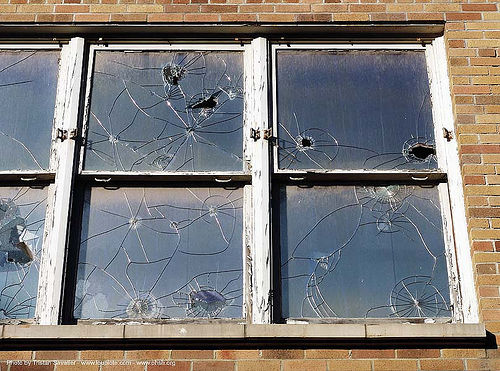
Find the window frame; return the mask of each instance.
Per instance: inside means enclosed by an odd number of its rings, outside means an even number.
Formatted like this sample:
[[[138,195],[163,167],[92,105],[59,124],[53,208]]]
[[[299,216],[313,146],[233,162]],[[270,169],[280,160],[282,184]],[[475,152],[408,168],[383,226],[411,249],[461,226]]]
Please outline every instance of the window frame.
[[[272,104],[273,110],[272,127],[273,133],[278,133],[277,104],[277,54],[279,50],[422,50],[425,54],[431,101],[438,168],[429,170],[404,170],[334,169],[310,169],[304,170],[280,169],[278,163],[278,145],[273,146],[272,183],[278,185],[306,184],[311,185],[327,182],[332,185],[352,182],[369,185],[371,181],[384,181],[388,183],[398,181],[413,185],[437,184],[439,194],[449,280],[450,302],[453,322],[477,322],[477,304],[470,294],[474,290],[472,265],[463,252],[469,252],[468,237],[461,232],[466,230],[465,209],[463,205],[463,191],[458,160],[457,140],[452,136],[446,139],[443,133],[449,132],[453,133],[453,116],[446,64],[446,57],[443,37],[439,37],[428,43],[417,44],[337,43],[310,44],[306,43],[290,43],[284,44],[276,43],[272,45]],[[295,318],[281,318],[279,303],[274,311],[275,321],[288,323],[321,322],[347,322],[348,318],[331,319]],[[275,256],[280,256],[279,242],[279,216],[273,216],[274,252]],[[279,193],[273,192],[274,210],[279,210]],[[281,285],[280,272],[275,272],[273,276],[275,285]],[[281,299],[280,286],[274,290],[279,292],[277,296]],[[380,319],[380,321],[398,321],[397,319]],[[367,322],[379,321],[371,318]],[[400,321],[408,321],[402,317]]]
[[[74,200],[74,191],[79,183],[94,182],[96,177],[113,177],[113,181],[122,182],[128,179],[146,184],[165,184],[187,180],[191,185],[206,181],[220,185],[230,177],[231,182],[244,182],[243,248],[243,265],[244,321],[250,324],[263,324],[278,323],[273,304],[274,286],[281,283],[274,280],[272,235],[270,227],[275,216],[272,212],[271,197],[272,184],[277,178],[289,175],[290,171],[276,171],[277,148],[271,149],[270,141],[263,138],[266,130],[271,129],[276,133],[275,68],[275,50],[289,47],[272,38],[257,37],[248,42],[205,43],[206,50],[244,50],[245,101],[243,119],[243,160],[248,165],[243,172],[171,173],[145,174],[141,172],[127,174],[86,171],[82,169],[83,151],[88,119],[88,102],[91,85],[93,51],[102,49],[109,50],[131,49],[138,50],[200,50],[199,44],[118,44],[110,45],[74,37],[66,44],[24,44],[30,49],[47,46],[61,49],[60,72],[57,85],[56,108],[53,130],[53,142],[57,142],[53,154],[55,163],[53,190],[47,208],[38,294],[37,307],[34,322],[46,325],[67,324],[63,305],[67,298],[63,293],[71,289],[67,277],[73,274],[67,262],[71,249],[76,250],[72,236],[80,234],[70,222],[77,211]],[[329,44],[300,44],[300,47],[350,49],[356,49],[363,45],[369,49],[402,49],[406,48],[425,49],[433,107],[436,146],[447,178],[447,187],[442,193],[442,210],[446,210],[446,221],[453,226],[453,231],[447,235],[449,245],[454,247],[449,252],[454,262],[450,284],[459,295],[455,299],[458,310],[453,322],[478,323],[478,308],[467,232],[463,191],[456,138],[446,142],[441,133],[442,127],[454,132],[453,112],[448,77],[444,37],[440,36],[424,46],[418,43],[402,44],[394,43],[372,44],[341,43]],[[363,176],[360,172],[354,174],[344,171],[316,172],[311,179],[323,179],[332,175]],[[78,138],[56,139],[56,129],[64,129],[71,135],[75,132],[81,134]],[[260,132],[262,137],[257,140],[250,139],[250,128]],[[419,176],[429,176],[430,172],[410,172]],[[18,49],[20,44],[11,44],[7,48]],[[395,323],[394,319],[385,319],[390,323]],[[160,323],[172,323],[167,319]],[[202,319],[195,322],[208,323]],[[294,171],[298,175],[304,172]]]

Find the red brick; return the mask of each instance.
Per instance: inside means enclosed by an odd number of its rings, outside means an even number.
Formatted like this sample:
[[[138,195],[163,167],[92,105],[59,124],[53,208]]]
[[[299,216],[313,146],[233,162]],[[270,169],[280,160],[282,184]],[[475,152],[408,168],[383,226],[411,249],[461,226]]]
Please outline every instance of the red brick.
[[[77,351],[69,350],[61,350],[57,351],[36,351],[35,354],[34,359],[39,360],[74,360],[78,359],[78,353]]]
[[[352,370],[361,371],[372,371],[372,362],[368,360],[329,360],[328,363],[328,369],[338,371],[354,371]]]
[[[310,371],[327,371],[327,364],[326,360],[286,360],[282,362],[284,366],[282,371],[301,371],[305,370]]]
[[[374,360],[374,370],[406,370],[404,371],[417,370],[418,368],[416,360],[404,360],[401,359],[397,360]]]
[[[446,19],[451,21],[458,20],[479,20],[483,17],[481,17],[481,13],[446,13]]]
[[[219,359],[252,359],[259,358],[260,356],[260,351],[258,350],[219,350],[217,351],[216,352],[216,358]]]
[[[495,4],[462,4],[462,10],[467,11],[496,11],[497,9],[497,5]]]
[[[349,358],[349,351],[347,350],[342,350],[320,349],[308,349],[310,350],[306,350],[305,357],[305,358],[320,359],[345,359]]]
[[[150,371],[190,371],[191,369],[191,362],[187,361],[166,361],[166,364],[162,365],[158,365],[150,364],[147,365],[147,370]],[[174,364],[173,364],[169,362],[174,362]]]
[[[233,361],[195,361],[193,364],[193,371],[233,371],[235,367],[235,362]]]
[[[124,359],[124,351],[122,350],[90,350],[88,351],[81,351],[80,355],[80,359],[89,360],[117,360]]]
[[[14,365],[14,364],[10,366],[10,371],[51,371],[55,368],[53,364],[44,365],[40,364],[18,365]],[[0,366],[2,370],[4,368]],[[7,367],[5,367],[5,370],[7,370]]]
[[[420,360],[420,370],[441,370],[445,371],[460,370],[464,370],[464,362],[461,360],[457,360],[451,359],[447,360],[439,359],[434,360]]]
[[[491,241],[473,241],[473,250],[480,251],[493,251],[493,246]]]
[[[440,350],[438,349],[398,349],[397,351],[396,349],[397,358],[439,358],[440,356]]]
[[[262,350],[262,358],[265,359],[295,359],[304,358],[304,350],[288,350],[276,349],[272,349],[270,350]]]
[[[129,360],[152,360],[169,359],[170,351],[168,350],[136,350],[132,351],[126,351],[125,358]]]
[[[395,358],[395,350],[388,349],[384,350],[359,349],[354,349],[356,350],[352,350],[352,358],[357,359],[364,359],[385,358]]]
[[[500,153],[500,145],[486,144],[484,145],[461,145],[460,149],[462,153],[473,153],[486,154],[493,153],[495,154]]]
[[[212,350],[172,350],[171,357],[173,359],[213,359],[214,357],[214,351]]]
[[[248,361],[237,361],[237,370],[240,371],[281,371],[281,362],[278,360],[254,360]]]

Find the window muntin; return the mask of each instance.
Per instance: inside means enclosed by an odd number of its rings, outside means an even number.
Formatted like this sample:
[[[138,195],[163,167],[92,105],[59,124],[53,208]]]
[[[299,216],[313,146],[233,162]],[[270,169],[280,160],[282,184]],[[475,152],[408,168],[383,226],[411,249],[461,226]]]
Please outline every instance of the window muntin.
[[[273,97],[275,105],[274,126],[278,136],[274,152],[273,188],[279,188],[273,212],[280,216],[274,219],[275,251],[280,261],[275,279],[279,281],[279,310],[275,312],[276,320],[319,318],[449,318],[457,315],[453,310],[459,294],[451,283],[453,241],[445,219],[449,217],[446,182],[446,165],[435,144],[435,137],[439,130],[433,123],[433,112],[425,46],[356,46],[274,45],[273,50]]]

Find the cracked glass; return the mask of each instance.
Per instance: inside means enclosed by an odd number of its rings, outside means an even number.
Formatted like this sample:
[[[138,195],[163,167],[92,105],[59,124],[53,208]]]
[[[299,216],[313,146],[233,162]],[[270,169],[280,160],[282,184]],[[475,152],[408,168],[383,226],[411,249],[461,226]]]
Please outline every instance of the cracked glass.
[[[127,171],[243,171],[242,155],[243,97],[243,52],[213,51],[105,51],[97,50],[95,54],[93,70],[84,170]]]
[[[88,189],[85,198],[74,311],[75,318],[127,319],[238,318],[243,318],[242,214],[243,192],[241,188],[231,189],[198,187],[194,188],[121,188],[117,190],[108,190],[101,188]]]
[[[317,186],[306,188],[283,185],[280,189],[280,221],[282,312],[283,318],[406,318],[451,317],[449,283],[438,186],[393,185]]]
[[[0,147],[4,153],[0,158],[0,170],[48,170],[55,102],[59,59],[60,52],[56,50],[52,51],[44,50],[0,50],[0,106],[2,110],[2,118],[0,122]]]
[[[334,50],[278,50],[276,56],[278,152],[278,168],[287,170],[320,169],[429,170],[437,168],[432,111],[425,55],[423,51],[352,50],[348,51]]]
[[[0,320],[7,319],[25,319],[34,317],[37,295],[41,251],[42,247],[47,196],[47,190],[39,188],[17,187],[0,187]]]

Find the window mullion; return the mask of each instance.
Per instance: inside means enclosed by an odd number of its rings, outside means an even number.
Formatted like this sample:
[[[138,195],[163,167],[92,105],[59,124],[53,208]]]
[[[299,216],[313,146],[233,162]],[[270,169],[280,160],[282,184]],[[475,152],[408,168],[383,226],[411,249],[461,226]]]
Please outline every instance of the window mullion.
[[[49,200],[46,222],[46,233],[41,260],[36,317],[39,324],[50,325],[58,324],[59,316],[67,235],[69,222],[70,206],[72,192],[71,187],[73,182],[75,158],[75,141],[71,139],[71,133],[77,130],[78,115],[83,66],[84,38],[72,38],[68,45],[64,46],[61,55],[61,61],[56,101],[55,120],[55,128],[63,130],[68,133],[65,140],[53,138],[56,142],[54,146],[54,163],[56,167],[55,190]]]
[[[270,323],[271,319],[271,305],[270,301],[271,283],[271,263],[270,228],[270,167],[269,142],[262,138],[252,142],[252,173],[253,231],[252,272],[251,282],[252,288],[252,322],[257,324]],[[266,38],[258,38],[252,41],[253,55],[253,85],[252,89],[253,97],[249,104],[253,110],[251,121],[253,129],[262,131],[269,128],[268,87],[268,46]]]

